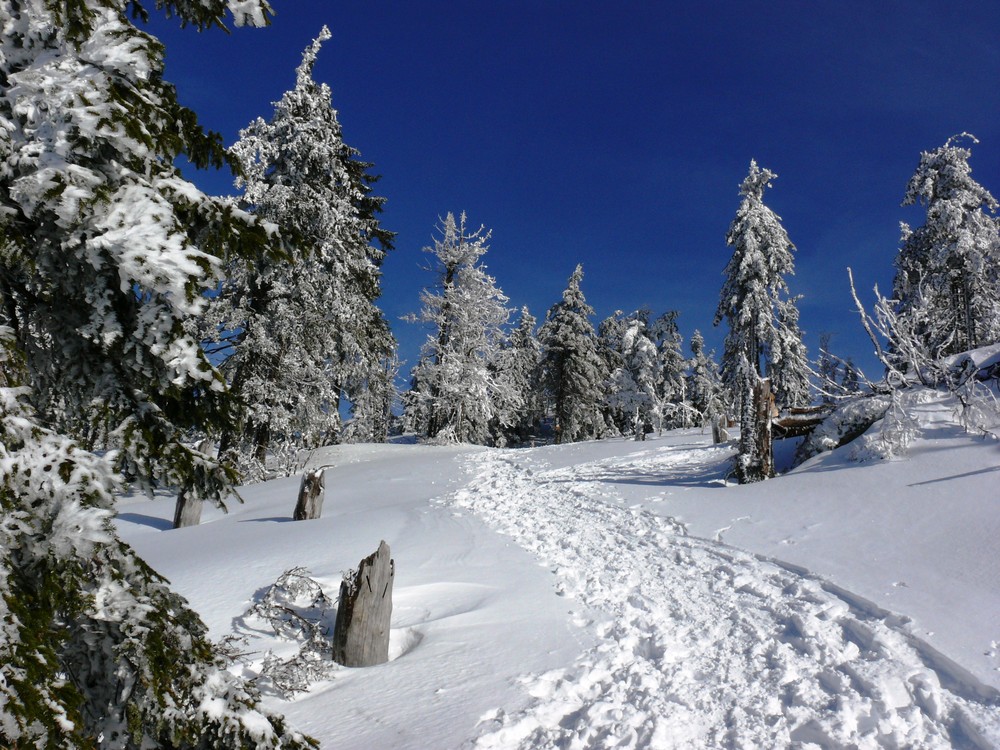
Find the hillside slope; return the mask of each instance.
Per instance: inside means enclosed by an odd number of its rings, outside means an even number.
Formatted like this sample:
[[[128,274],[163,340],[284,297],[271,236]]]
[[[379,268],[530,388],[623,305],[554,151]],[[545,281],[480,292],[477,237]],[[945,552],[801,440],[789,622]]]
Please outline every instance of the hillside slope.
[[[615,440],[511,451],[405,445],[334,447],[313,458],[330,466],[323,519],[291,523],[297,479],[249,487],[228,515],[208,513],[201,527],[170,531],[171,498],[124,501],[118,523],[123,535],[193,603],[218,638],[237,631],[250,638],[250,671],[258,670],[266,648],[285,656],[295,650],[241,615],[284,569],[305,565],[333,598],[341,575],[386,538],[397,562],[392,662],[365,670],[338,669],[290,702],[273,694],[271,704],[327,747],[639,747],[800,746],[1000,747],[1000,553],[1000,503],[993,488],[1000,444],[968,436],[952,424],[950,404],[929,397],[914,408],[921,430],[905,460],[855,462],[851,446],[814,458],[795,471],[760,485],[740,487],[723,482],[731,452],[697,431],[680,431],[646,442]]]

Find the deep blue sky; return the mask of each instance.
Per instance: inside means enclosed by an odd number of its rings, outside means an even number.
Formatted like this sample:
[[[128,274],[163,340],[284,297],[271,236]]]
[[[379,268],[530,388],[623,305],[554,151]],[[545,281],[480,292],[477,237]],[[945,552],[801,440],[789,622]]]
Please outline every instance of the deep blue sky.
[[[167,78],[177,85],[181,100],[230,143],[252,118],[270,116],[273,102],[292,86],[302,51],[326,23],[334,35],[320,53],[314,76],[330,85],[346,138],[383,177],[377,191],[388,198],[382,224],[397,233],[397,248],[385,263],[382,306],[401,343],[405,374],[415,362],[424,333],[399,317],[419,309],[418,291],[433,281],[422,248],[430,244],[437,216],[466,211],[471,224],[493,228],[492,248],[483,260],[515,307],[526,304],[540,320],[558,298],[577,262],[585,264],[584,292],[601,319],[617,309],[678,310],[685,340],[697,327],[720,353],[725,329],[711,326],[730,251],[723,238],[739,204],[738,188],[752,158],[779,174],[765,201],[780,215],[797,250],[792,292],[803,295],[800,318],[811,358],[816,355],[819,333],[831,332],[834,353],[856,358],[872,376],[878,373],[849,296],[845,268],[852,266],[867,301],[874,283],[889,292],[901,220],[921,224],[922,211],[898,206],[921,152],[941,145],[952,135],[966,130],[981,139],[972,157],[973,176],[1000,195],[1000,2],[898,2],[557,2],[544,0],[496,2],[288,2],[272,0],[278,16],[269,29],[202,34],[157,20],[150,29],[167,45]],[[232,193],[227,176],[192,172],[203,190]]]

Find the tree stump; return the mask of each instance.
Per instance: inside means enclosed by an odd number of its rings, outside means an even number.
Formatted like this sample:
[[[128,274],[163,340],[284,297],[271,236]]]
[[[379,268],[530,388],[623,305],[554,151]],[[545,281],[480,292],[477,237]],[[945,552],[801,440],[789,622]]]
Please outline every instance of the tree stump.
[[[203,500],[190,498],[182,492],[178,495],[175,507],[175,513],[173,523],[173,528],[179,528],[199,525],[201,517]]]
[[[293,520],[310,520],[320,518],[325,494],[325,468],[320,468],[304,473],[300,486],[297,502],[293,515]]]
[[[392,587],[394,576],[394,562],[390,556],[390,547],[382,540],[377,551],[361,561],[355,574],[347,574],[341,583],[339,603],[333,638],[333,657],[336,662],[349,667],[371,666],[387,662],[392,604]]]
[[[722,414],[712,419],[712,426],[713,444],[719,444],[727,442],[730,438],[729,433],[727,428],[728,424],[728,419],[726,415]]]

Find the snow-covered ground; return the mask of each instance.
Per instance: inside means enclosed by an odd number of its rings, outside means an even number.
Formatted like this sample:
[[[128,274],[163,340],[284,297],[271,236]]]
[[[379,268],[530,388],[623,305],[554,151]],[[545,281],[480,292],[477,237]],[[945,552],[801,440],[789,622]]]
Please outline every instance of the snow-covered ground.
[[[323,518],[292,523],[297,478],[246,487],[228,514],[208,510],[200,527],[171,531],[172,499],[123,500],[118,522],[122,535],[200,611],[214,636],[248,635],[252,673],[268,648],[285,657],[296,648],[250,625],[243,613],[284,570],[303,565],[335,600],[341,575],[386,539],[396,561],[391,662],[371,669],[341,669],[290,701],[268,694],[267,703],[328,748],[431,748],[1000,747],[1000,494],[996,490],[1000,442],[967,435],[951,421],[951,405],[934,397],[915,406],[921,429],[905,460],[856,462],[852,445],[815,458],[793,472],[759,485],[740,487],[723,481],[733,448],[711,446],[709,436],[691,429],[644,441],[614,440],[509,451],[408,445],[334,447],[313,456],[315,464],[328,465]]]

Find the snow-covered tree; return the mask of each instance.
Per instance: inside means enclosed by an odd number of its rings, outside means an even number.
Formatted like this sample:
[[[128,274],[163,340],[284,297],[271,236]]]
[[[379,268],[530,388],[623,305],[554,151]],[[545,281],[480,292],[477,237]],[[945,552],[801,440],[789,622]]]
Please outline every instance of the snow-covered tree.
[[[820,381],[819,385],[822,392],[822,401],[827,404],[832,403],[834,394],[839,387],[840,375],[840,361],[832,355],[830,349],[831,333],[825,332],[820,335],[819,341],[820,351],[817,366],[817,374]]]
[[[216,286],[221,254],[256,249],[271,241],[248,215],[198,192],[172,165],[181,154],[198,166],[223,165],[226,156],[217,136],[205,133],[162,76],[163,47],[129,20],[141,6],[124,0],[0,0],[4,33],[0,56],[0,339],[0,745],[23,748],[138,747],[300,748],[308,743],[256,708],[257,696],[243,680],[228,673],[197,615],[118,538],[110,521],[113,490],[122,478],[175,487],[193,496],[222,500],[232,475],[184,443],[188,430],[227,422],[229,409],[225,383],[183,324],[203,306],[202,292]],[[239,24],[265,25],[270,9],[264,0],[165,1],[156,4],[199,29],[221,24],[228,6]],[[89,444],[114,449],[97,455],[57,430],[73,430]]]
[[[860,392],[861,388],[861,376],[857,368],[854,364],[851,358],[847,358],[844,364],[842,377],[840,383],[841,387],[846,393],[851,394]]]
[[[930,356],[937,357],[964,351],[1000,340],[1000,227],[997,216],[998,203],[988,190],[973,180],[968,162],[972,150],[962,142],[978,143],[974,137],[964,133],[948,139],[944,146],[921,154],[920,162],[906,189],[903,205],[921,204],[927,207],[925,225],[914,229],[902,223],[902,243],[897,257],[894,290],[902,323],[917,333]]]
[[[650,339],[646,323],[647,315],[639,313],[625,320],[620,342],[616,348],[620,364],[612,371],[608,381],[606,400],[617,419],[619,430],[631,429],[644,435],[645,426],[654,424],[658,427],[661,421],[659,382],[660,366],[656,344]]]
[[[500,428],[508,428],[511,416],[520,406],[520,394],[515,393],[511,384],[496,376],[495,364],[503,338],[503,327],[509,319],[508,300],[479,261],[488,248],[489,233],[482,228],[470,233],[464,212],[457,221],[449,212],[438,226],[441,237],[434,240],[434,246],[424,249],[434,255],[438,284],[421,292],[422,312],[413,319],[434,327],[422,348],[421,357],[412,374],[414,387],[404,400],[408,424],[426,437],[439,440],[479,444],[490,443],[490,429],[496,418]]]
[[[394,355],[385,359],[380,370],[371,373],[363,387],[356,391],[351,404],[351,418],[344,427],[343,438],[345,442],[356,443],[385,443],[390,433],[392,418],[392,408],[399,395],[395,381],[400,367],[398,358]]]
[[[726,319],[729,329],[725,341],[722,365],[722,377],[741,415],[741,443],[740,466],[758,466],[760,461],[744,452],[756,445],[752,395],[755,384],[762,376],[772,377],[779,398],[797,400],[800,382],[808,382],[808,370],[801,372],[796,368],[808,367],[802,347],[795,298],[789,297],[785,276],[794,272],[793,247],[778,216],[763,203],[763,193],[777,175],[751,161],[749,172],[740,188],[741,204],[727,234],[727,242],[733,249],[733,254],[725,270],[725,280],[715,318],[715,325]]]
[[[543,415],[544,407],[540,384],[540,345],[535,333],[537,321],[527,308],[523,306],[518,324],[500,350],[494,364],[495,378],[509,384],[508,392],[517,397],[497,405],[496,423],[510,425],[504,429],[497,429],[498,434],[494,441],[508,443],[523,442],[534,434]]]
[[[687,379],[687,391],[693,409],[701,415],[702,426],[707,424],[712,420],[727,413],[723,386],[718,366],[714,359],[714,353],[706,352],[704,338],[700,331],[695,330],[689,344],[691,352],[690,367]]]
[[[792,385],[800,380],[801,374],[795,368],[805,363],[795,354],[801,351],[801,335],[798,330],[798,317],[794,298],[789,297],[785,276],[794,273],[793,247],[778,216],[763,203],[763,193],[777,175],[751,161],[749,173],[740,187],[741,203],[727,235],[727,242],[733,249],[733,255],[725,269],[725,280],[715,318],[716,326],[725,319],[729,329],[725,341],[722,365],[722,378],[739,402],[752,386],[754,378],[768,375]],[[794,388],[781,395],[796,396]]]
[[[602,397],[602,384],[607,375],[604,363],[598,353],[595,332],[590,319],[594,311],[587,302],[580,287],[584,270],[579,264],[571,276],[561,301],[552,306],[539,333],[539,339],[542,346],[542,368],[543,386],[554,411],[557,442],[571,442],[596,437],[604,424],[599,410]]]
[[[225,365],[234,391],[246,408],[243,425],[223,436],[223,448],[236,447],[245,464],[261,466],[268,450],[286,459],[286,471],[297,450],[339,440],[341,398],[366,405],[355,412],[354,421],[376,418],[369,401],[385,400],[384,373],[396,345],[376,302],[380,292],[380,265],[394,235],[380,228],[377,216],[385,199],[372,195],[370,164],[358,160],[358,151],[345,144],[328,85],[316,82],[312,74],[318,51],[331,34],[326,27],[304,53],[293,88],[277,102],[270,120],[258,119],[245,128],[231,151],[243,170],[236,183],[244,189],[242,204],[261,219],[274,223],[293,243],[295,256],[281,259],[259,258],[229,266],[230,276],[213,305],[209,321],[232,352]],[[357,424],[351,434],[373,436],[381,431]],[[369,385],[380,393],[366,394]]]
[[[776,331],[777,335],[771,348],[767,374],[771,379],[776,403],[785,407],[798,407],[807,406],[811,400],[810,367],[801,331],[798,324],[799,314],[796,304],[798,297],[777,300]]]
[[[658,396],[659,408],[664,426],[673,428],[690,426],[695,415],[691,405],[686,374],[689,364],[682,353],[683,341],[677,323],[678,312],[670,311],[660,316],[652,325],[652,334],[656,344],[658,364]]]

